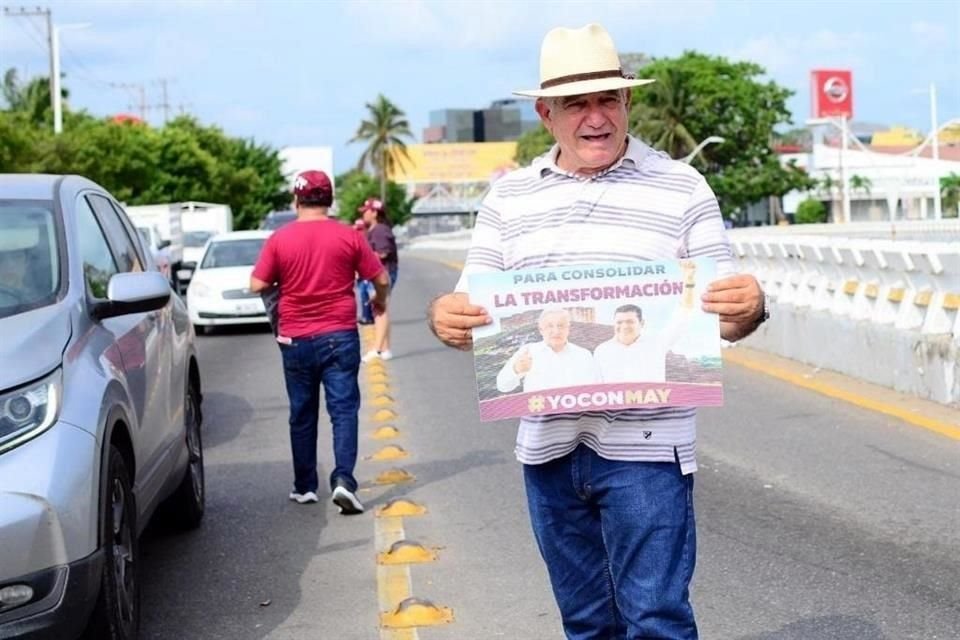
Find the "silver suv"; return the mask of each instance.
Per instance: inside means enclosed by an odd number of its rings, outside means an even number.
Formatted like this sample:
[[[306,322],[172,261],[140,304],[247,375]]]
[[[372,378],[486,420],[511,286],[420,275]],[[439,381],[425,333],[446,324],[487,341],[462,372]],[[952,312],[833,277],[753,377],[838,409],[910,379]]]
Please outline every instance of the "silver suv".
[[[201,435],[201,388],[192,328],[182,299],[174,295],[116,199],[96,184],[78,176],[0,175],[0,638],[74,638],[82,631],[89,638],[129,639],[138,636],[140,576],[138,537],[158,507],[185,529],[198,526],[204,513],[204,480]]]

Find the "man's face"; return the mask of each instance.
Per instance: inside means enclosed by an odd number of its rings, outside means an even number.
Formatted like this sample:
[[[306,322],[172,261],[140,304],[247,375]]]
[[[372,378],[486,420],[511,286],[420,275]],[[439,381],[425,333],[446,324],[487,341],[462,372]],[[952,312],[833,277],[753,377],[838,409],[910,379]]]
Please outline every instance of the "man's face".
[[[561,314],[549,314],[542,318],[539,323],[539,330],[544,341],[548,346],[554,350],[558,350],[563,349],[567,342],[569,336],[570,326],[569,318],[565,315]]]
[[[627,311],[615,313],[614,324],[615,337],[617,341],[625,345],[630,345],[639,337],[643,324],[635,311]]]
[[[626,143],[630,94],[624,90],[614,90],[581,95],[538,100],[535,107],[545,126],[555,138],[560,148],[558,166],[565,170],[587,175],[595,174],[615,163],[622,154]]]

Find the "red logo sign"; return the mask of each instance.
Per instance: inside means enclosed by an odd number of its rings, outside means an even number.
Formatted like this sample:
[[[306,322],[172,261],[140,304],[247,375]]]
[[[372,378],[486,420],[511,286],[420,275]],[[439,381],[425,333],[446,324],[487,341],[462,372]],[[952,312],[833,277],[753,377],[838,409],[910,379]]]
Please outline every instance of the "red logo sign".
[[[848,70],[813,70],[811,77],[812,116],[817,118],[843,116],[849,118],[853,117],[852,73]]]

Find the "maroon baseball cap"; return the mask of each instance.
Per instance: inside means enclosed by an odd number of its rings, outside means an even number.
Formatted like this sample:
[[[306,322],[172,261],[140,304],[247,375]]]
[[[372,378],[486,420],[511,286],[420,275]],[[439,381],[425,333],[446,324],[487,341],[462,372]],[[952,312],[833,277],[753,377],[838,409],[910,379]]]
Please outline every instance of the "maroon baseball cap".
[[[384,208],[384,204],[380,199],[376,198],[367,198],[364,202],[357,210],[361,212],[368,210],[372,210],[377,212],[381,212]]]
[[[329,178],[324,172],[316,170],[308,170],[297,175],[293,185],[293,194],[299,199],[310,201],[322,201],[332,202],[332,184]]]

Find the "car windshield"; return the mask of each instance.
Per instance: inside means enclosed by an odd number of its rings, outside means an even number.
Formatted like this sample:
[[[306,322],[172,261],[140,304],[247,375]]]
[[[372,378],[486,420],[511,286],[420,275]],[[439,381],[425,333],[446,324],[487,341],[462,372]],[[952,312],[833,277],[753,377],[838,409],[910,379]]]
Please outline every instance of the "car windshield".
[[[203,258],[200,269],[208,269],[247,266],[254,266],[265,241],[264,237],[248,239],[218,241],[210,244]]]
[[[275,212],[268,215],[263,221],[261,228],[267,230],[275,230],[283,226],[288,223],[293,222],[296,218],[296,213],[292,211],[286,211],[284,212]]]
[[[193,247],[191,248],[203,247],[209,238],[213,236],[213,233],[208,231],[194,231],[185,233],[183,242],[185,247]]]
[[[8,201],[0,200],[0,319],[55,302],[60,285],[60,270],[57,244],[58,239],[52,201]]]

